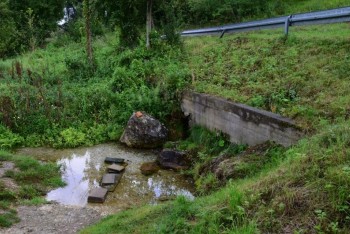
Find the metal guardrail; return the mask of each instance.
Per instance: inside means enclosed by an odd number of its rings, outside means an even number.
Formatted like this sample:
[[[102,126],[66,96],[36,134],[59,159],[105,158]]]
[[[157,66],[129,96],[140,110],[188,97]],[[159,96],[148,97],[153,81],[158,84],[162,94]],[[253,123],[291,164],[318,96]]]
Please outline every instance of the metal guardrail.
[[[215,27],[206,28],[202,29],[186,30],[180,33],[181,36],[192,36],[211,35],[220,34],[220,38],[224,36],[225,33],[233,33],[265,29],[270,29],[284,27],[285,33],[287,36],[289,32],[289,27],[294,26],[308,25],[333,23],[348,22],[350,21],[350,7],[344,7],[335,9],[322,11],[307,13],[296,14],[288,16],[279,17],[242,23],[233,24]]]

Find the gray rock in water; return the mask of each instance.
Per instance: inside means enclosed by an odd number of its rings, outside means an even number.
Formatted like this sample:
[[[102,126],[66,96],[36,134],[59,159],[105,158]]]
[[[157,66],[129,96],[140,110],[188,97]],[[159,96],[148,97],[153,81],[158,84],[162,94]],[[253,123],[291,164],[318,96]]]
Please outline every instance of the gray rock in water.
[[[185,152],[175,150],[167,149],[163,149],[161,153],[158,155],[157,159],[161,167],[167,169],[181,170],[182,169],[188,169],[190,165],[190,161],[187,156]]]
[[[135,148],[156,148],[162,146],[166,140],[168,136],[168,131],[166,127],[156,119],[149,115],[143,112],[135,112],[131,117],[128,122],[123,134],[120,139],[120,142],[125,143],[127,146]]]

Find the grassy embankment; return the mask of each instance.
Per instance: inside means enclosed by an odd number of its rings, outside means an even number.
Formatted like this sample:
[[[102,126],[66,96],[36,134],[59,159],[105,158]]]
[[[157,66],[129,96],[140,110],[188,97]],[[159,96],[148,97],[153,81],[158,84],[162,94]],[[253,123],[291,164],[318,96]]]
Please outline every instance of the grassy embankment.
[[[349,2],[346,0],[296,0],[290,2],[288,7],[285,12],[292,14],[293,13],[300,13],[312,11],[324,10],[336,8],[341,7],[345,7],[349,6]]]
[[[284,38],[282,30],[264,31],[255,33],[227,36],[221,40],[214,38],[195,38],[186,41],[190,59],[189,63],[193,74],[192,86],[196,91],[209,93],[278,113],[296,119],[297,123],[306,130],[314,128],[321,118],[332,120],[343,118],[349,114],[350,106],[350,95],[348,91],[349,63],[350,59],[349,54],[350,47],[349,40],[350,25],[346,24],[328,25],[299,28],[292,28],[288,39]]]
[[[31,157],[14,155],[4,151],[0,151],[0,167],[1,169],[4,162],[13,162],[15,166],[14,169],[8,170],[5,173],[5,177],[0,178],[0,227],[8,227],[19,220],[17,216],[15,207],[20,204],[33,205],[41,204],[46,202],[43,196],[51,189],[64,185],[64,183],[61,179],[59,166],[53,163],[41,163]],[[6,181],[2,179],[6,177]]]
[[[186,39],[185,44],[189,59],[188,63],[192,74],[192,86],[194,90],[224,97],[282,114],[295,119],[298,125],[304,128],[309,135],[294,146],[284,151],[282,150],[259,170],[240,179],[230,180],[226,186],[208,195],[199,197],[193,201],[188,201],[181,197],[172,202],[156,206],[146,206],[129,210],[106,218],[98,224],[86,229],[81,233],[269,233],[293,232],[298,233],[348,233],[350,221],[350,149],[349,107],[350,99],[349,91],[350,28],[348,24],[340,24],[301,28],[292,28],[290,38],[284,38],[281,29],[227,36],[220,40],[214,37],[206,37]],[[206,137],[201,137],[193,143],[198,146],[199,156],[206,153],[208,157],[215,157],[205,146],[212,147],[205,141]]]

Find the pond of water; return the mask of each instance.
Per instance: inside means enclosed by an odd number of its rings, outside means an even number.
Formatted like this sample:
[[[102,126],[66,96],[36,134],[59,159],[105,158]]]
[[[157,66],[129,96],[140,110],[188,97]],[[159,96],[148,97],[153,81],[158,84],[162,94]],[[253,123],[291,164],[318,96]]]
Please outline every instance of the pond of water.
[[[24,148],[19,150],[18,153],[27,155],[31,155],[40,160],[45,161],[54,161],[61,165],[62,177],[67,186],[50,191],[47,195],[47,201],[55,201],[61,204],[67,205],[88,206],[107,214],[113,213],[146,203],[150,203],[154,204],[169,199],[171,199],[178,195],[184,195],[190,199],[194,199],[193,192],[193,184],[191,180],[183,175],[172,171],[162,170],[151,176],[146,176],[142,175],[139,169],[142,163],[156,160],[156,154],[151,151],[132,150],[120,145],[114,144],[103,144],[98,146],[59,150],[48,148]],[[112,157],[123,158],[128,163],[122,178],[115,191],[109,193],[104,204],[87,204],[87,198],[90,190],[94,187],[99,186],[100,180],[106,171],[107,164],[104,163],[105,157]]]

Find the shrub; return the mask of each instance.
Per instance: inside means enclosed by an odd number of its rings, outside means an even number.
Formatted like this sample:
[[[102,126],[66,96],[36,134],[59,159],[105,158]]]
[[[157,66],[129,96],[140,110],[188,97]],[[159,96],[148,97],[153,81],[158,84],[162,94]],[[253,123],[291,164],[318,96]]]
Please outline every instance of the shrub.
[[[10,129],[7,128],[0,124],[0,149],[9,149],[17,146],[23,143],[23,137],[20,136],[20,135],[12,133]]]
[[[76,129],[72,128],[69,128],[62,131],[61,131],[60,135],[62,136],[63,140],[63,145],[65,145],[67,147],[75,147],[85,143],[86,139],[86,135],[82,132]]]

